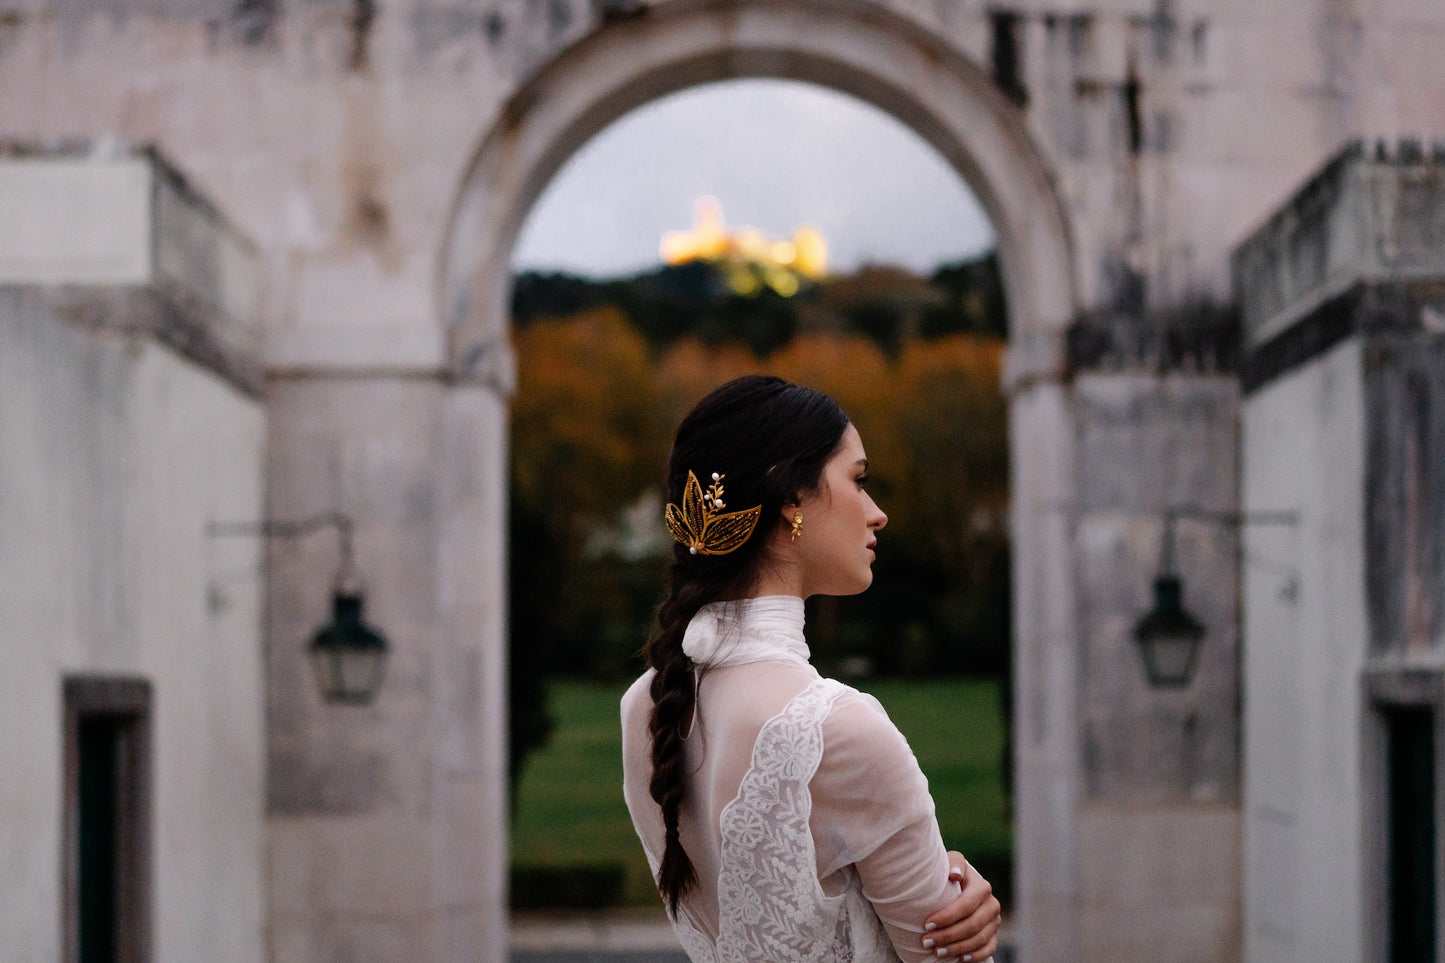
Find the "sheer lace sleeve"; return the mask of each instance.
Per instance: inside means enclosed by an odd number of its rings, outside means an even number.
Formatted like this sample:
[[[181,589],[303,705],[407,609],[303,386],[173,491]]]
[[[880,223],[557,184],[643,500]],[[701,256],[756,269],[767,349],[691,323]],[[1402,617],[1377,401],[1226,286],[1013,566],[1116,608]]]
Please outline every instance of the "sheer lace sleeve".
[[[949,864],[925,778],[904,738],[873,698],[851,691],[837,700],[824,729],[824,756],[811,784],[813,807],[811,823],[817,851],[819,877],[825,881],[854,870],[860,878],[863,892],[882,922],[897,954],[906,961],[937,959],[920,945],[925,918],[959,896],[960,886],[947,880]]]

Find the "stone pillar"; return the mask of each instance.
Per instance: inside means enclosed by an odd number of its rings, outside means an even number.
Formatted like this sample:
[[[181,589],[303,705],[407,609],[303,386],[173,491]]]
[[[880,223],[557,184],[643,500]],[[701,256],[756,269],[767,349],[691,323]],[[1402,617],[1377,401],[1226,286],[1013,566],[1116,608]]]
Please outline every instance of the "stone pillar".
[[[1168,960],[1178,963],[1221,963],[1239,959],[1238,883],[1239,698],[1236,498],[1237,384],[1232,375],[1096,370],[1076,373],[1073,388],[1077,460],[1076,570],[1080,664],[1078,678],[1081,773],[1078,824],[1083,924],[1079,960]],[[1176,523],[1176,567],[1183,581],[1185,605],[1206,627],[1194,679],[1177,691],[1150,687],[1132,630],[1151,605],[1152,582],[1160,570],[1166,512],[1186,510]]]
[[[1118,960],[1222,961],[1238,959],[1238,718],[1235,459],[1237,383],[1232,373],[1218,373],[1222,320],[1210,311],[1187,316],[1076,324],[1069,339],[1065,373],[1032,377],[1015,369],[1010,410],[1014,466],[1016,823],[1020,957],[1027,962]],[[1160,567],[1166,512],[1191,509],[1202,517],[1179,522],[1177,561],[1185,582],[1186,604],[1208,626],[1195,679],[1182,691],[1161,691],[1148,686],[1132,628],[1151,603],[1151,585]],[[1011,368],[1024,369],[1027,346],[1014,346]],[[1147,334],[1169,327],[1168,338]]]
[[[488,385],[462,384],[448,387],[442,411],[443,468],[440,481],[444,511],[438,536],[438,607],[443,625],[443,644],[434,667],[440,706],[453,722],[441,743],[435,774],[440,806],[446,817],[435,828],[441,855],[437,873],[445,911],[433,959],[504,962],[507,953],[506,890],[508,859],[506,558],[508,408],[498,390]]]
[[[505,734],[504,635],[505,403],[489,388],[445,383],[440,377],[343,373],[276,377],[270,388],[270,517],[300,519],[338,510],[353,518],[357,572],[367,591],[366,619],[392,643],[386,678],[373,705],[356,707],[320,703],[304,646],[325,616],[337,561],[337,539],[328,531],[272,545],[267,665],[270,754],[270,947],[275,960],[504,960],[505,948]]]
[[[1073,556],[1074,429],[1067,388],[1057,377],[1040,377],[1012,387],[1010,407],[1014,573],[1014,701],[1016,922],[1021,960],[1038,961],[1072,959],[1080,943],[1080,870],[1076,822],[1080,781],[1078,721],[1078,654]]]

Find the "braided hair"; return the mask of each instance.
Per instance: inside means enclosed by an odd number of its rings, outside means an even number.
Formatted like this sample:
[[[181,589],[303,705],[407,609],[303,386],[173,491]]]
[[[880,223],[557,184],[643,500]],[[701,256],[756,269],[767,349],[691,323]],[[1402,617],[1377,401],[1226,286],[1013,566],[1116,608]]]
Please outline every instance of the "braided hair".
[[[679,840],[679,814],[688,789],[683,742],[691,723],[696,697],[695,667],[681,647],[687,625],[702,606],[716,601],[744,597],[754,583],[771,534],[783,523],[781,508],[818,489],[824,465],[838,448],[849,420],[837,403],[825,394],[772,377],[748,376],[726,383],[704,398],[680,424],[668,463],[667,484],[669,502],[681,505],[688,472],[705,479],[714,472],[725,473],[729,505],[741,508],[761,505],[760,521],[743,546],[726,555],[691,555],[683,544],[674,545],[668,590],[658,609],[656,627],[644,650],[648,665],[655,670],[650,689],[653,706],[649,723],[652,771],[649,792],[664,816],[665,844],[658,878],[659,891],[674,918],[681,898],[698,882],[694,865]]]

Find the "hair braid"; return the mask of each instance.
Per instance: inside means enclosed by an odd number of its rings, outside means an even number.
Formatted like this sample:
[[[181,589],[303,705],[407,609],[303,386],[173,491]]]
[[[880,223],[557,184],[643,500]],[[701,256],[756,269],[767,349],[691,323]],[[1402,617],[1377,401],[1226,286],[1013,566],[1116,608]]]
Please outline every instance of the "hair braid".
[[[647,647],[647,659],[656,672],[649,690],[654,703],[650,718],[652,775],[649,786],[650,795],[661,809],[665,832],[665,846],[659,870],[659,889],[674,917],[680,900],[697,882],[695,867],[680,842],[679,815],[687,791],[683,739],[695,708],[696,692],[692,661],[682,652],[681,643],[688,621],[709,600],[703,587],[687,583],[674,565],[674,584],[679,589],[660,606],[658,614],[659,630]]]

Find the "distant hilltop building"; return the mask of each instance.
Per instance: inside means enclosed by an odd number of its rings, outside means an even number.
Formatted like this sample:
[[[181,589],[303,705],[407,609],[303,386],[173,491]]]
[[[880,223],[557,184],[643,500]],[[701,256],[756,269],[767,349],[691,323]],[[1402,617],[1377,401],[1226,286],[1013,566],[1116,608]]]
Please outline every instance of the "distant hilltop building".
[[[827,248],[821,232],[810,226],[799,227],[790,239],[771,239],[758,229],[744,226],[731,231],[725,224],[720,203],[715,197],[705,196],[697,200],[694,226],[689,230],[665,233],[660,244],[660,255],[668,265],[678,265],[696,261],[712,262],[719,265],[730,287],[738,294],[751,297],[766,287],[785,297],[797,294],[803,279],[818,280],[826,274]]]

